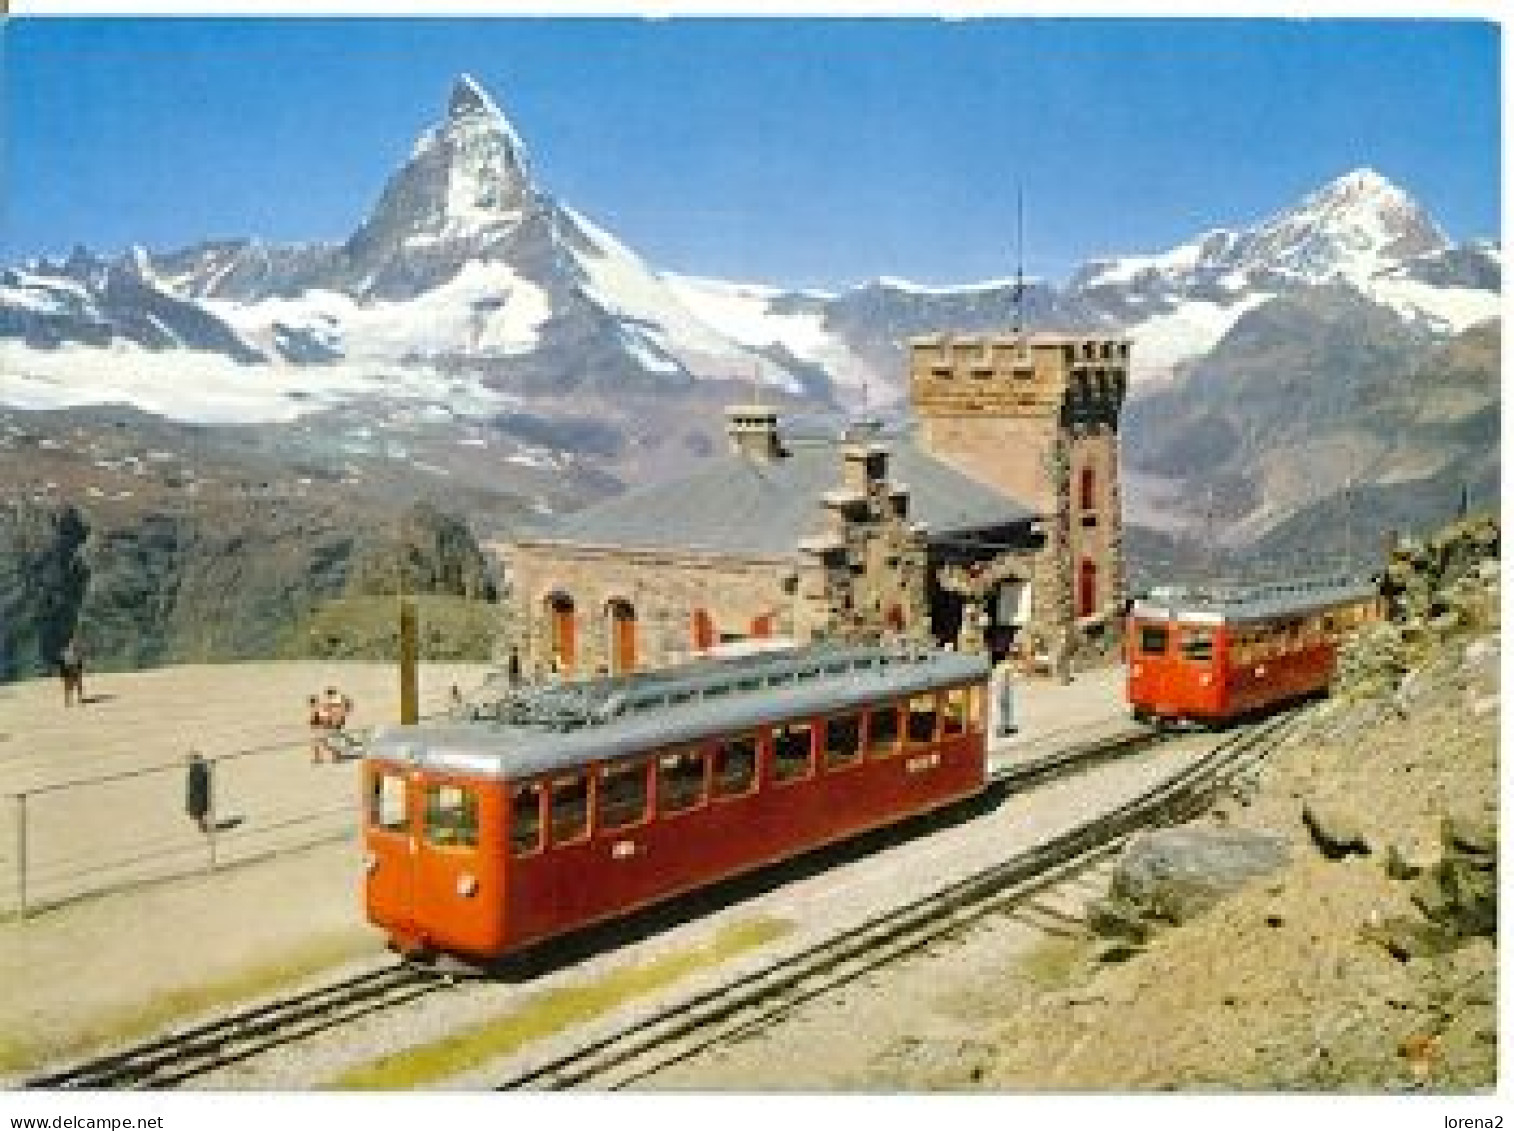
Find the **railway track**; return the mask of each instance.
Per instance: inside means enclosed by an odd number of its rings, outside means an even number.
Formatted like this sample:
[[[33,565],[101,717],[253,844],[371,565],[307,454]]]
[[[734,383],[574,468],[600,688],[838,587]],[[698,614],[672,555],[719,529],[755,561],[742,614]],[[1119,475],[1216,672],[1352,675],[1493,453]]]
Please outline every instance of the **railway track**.
[[[1027,852],[920,899],[886,912],[725,985],[696,994],[561,1056],[530,1067],[495,1085],[498,1090],[620,1089],[715,1046],[770,1027],[800,1005],[896,961],[994,911],[1021,906],[1115,853],[1134,832],[1149,825],[1174,823],[1194,815],[1236,775],[1248,772],[1276,745],[1298,717],[1297,711],[1254,725],[1233,736],[1183,772],[1120,807]],[[1024,767],[1000,775],[1000,780],[1025,773]]]
[[[24,1089],[157,1089],[174,1087],[194,1078],[371,1013],[393,1008],[451,985],[452,981],[397,963],[375,969],[293,996],[260,1005],[56,1072],[26,1080]]]
[[[567,1088],[598,1080],[619,1087],[653,1070],[643,1063],[662,1044],[668,1055],[653,1058],[659,1068],[777,1017],[797,1003],[903,956],[914,948],[985,912],[987,905],[1020,899],[1047,887],[1118,846],[1122,836],[1105,829],[1113,818],[1103,818],[1005,864],[882,916],[814,948],[776,963],[737,987],[727,987],[687,1000],[628,1031],[592,1042],[569,1056],[538,1066],[502,1084],[502,1088]],[[448,976],[391,963],[309,991],[259,1005],[22,1082],[23,1089],[169,1089],[284,1045],[409,1002],[455,984]],[[1165,736],[1148,728],[1130,727],[1001,769],[990,777],[990,788],[1030,785],[1065,776],[1117,755],[1163,741]],[[1179,793],[1164,788],[1145,797],[1125,819],[1128,832],[1158,816],[1167,821],[1180,817]]]

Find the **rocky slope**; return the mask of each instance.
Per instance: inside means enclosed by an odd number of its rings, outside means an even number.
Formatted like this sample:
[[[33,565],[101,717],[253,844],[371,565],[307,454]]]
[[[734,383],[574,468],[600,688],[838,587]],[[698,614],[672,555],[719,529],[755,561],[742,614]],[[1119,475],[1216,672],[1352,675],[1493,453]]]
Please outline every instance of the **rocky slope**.
[[[1498,498],[1499,323],[1482,323],[1442,343],[1346,287],[1330,287],[1272,300],[1244,315],[1214,350],[1169,387],[1133,402],[1128,412],[1126,457],[1132,472],[1159,477],[1182,503],[1167,515],[1170,533],[1200,537],[1206,520],[1224,546],[1275,559],[1303,551],[1319,555],[1345,554],[1353,537],[1358,558],[1375,553],[1384,529],[1428,529],[1447,518],[1465,488],[1472,506],[1490,506]]]
[[[325,505],[296,499],[203,500],[192,506],[125,507],[105,500],[83,508],[25,503],[0,512],[0,568],[0,612],[4,617],[2,678],[19,678],[51,670],[65,641],[75,633],[83,642],[90,667],[96,670],[330,652],[307,628],[323,607],[351,596],[393,591],[393,563],[402,559],[407,591],[467,597],[476,617],[486,618],[497,584],[466,525],[427,506],[413,508],[398,521],[388,509]],[[437,654],[458,652],[438,641]]]
[[[993,1053],[980,1085],[1012,1089],[1248,1089],[1328,1091],[1479,1090],[1494,1086],[1497,1066],[1496,936],[1499,674],[1497,559],[1478,556],[1496,548],[1481,528],[1440,534],[1433,549],[1411,547],[1398,561],[1405,578],[1422,577],[1428,597],[1423,609],[1364,635],[1343,665],[1341,687],[1305,729],[1271,758],[1256,780],[1220,802],[1196,828],[1259,835],[1285,845],[1288,859],[1202,911],[1174,914],[1172,900],[1139,903],[1134,917],[1095,919],[1122,942],[1095,947],[1066,987],[1044,995],[1001,1024],[989,1023]]]

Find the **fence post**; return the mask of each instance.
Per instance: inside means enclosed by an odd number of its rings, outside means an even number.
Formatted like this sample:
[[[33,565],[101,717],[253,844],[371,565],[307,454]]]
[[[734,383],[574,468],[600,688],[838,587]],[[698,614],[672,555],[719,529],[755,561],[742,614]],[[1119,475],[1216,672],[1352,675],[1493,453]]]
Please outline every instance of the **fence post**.
[[[16,793],[14,797],[16,804],[16,860],[19,915],[23,920],[28,914],[27,874],[28,870],[27,853],[28,840],[27,829],[27,806],[25,793]]]

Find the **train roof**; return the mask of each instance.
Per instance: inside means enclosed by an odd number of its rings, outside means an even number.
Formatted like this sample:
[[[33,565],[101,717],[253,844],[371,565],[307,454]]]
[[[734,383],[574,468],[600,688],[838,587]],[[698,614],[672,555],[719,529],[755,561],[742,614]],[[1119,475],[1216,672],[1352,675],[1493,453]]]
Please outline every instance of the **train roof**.
[[[1370,580],[1343,576],[1331,576],[1279,582],[1210,586],[1174,586],[1157,588],[1132,603],[1131,614],[1133,618],[1201,624],[1250,623],[1305,615],[1327,609],[1373,599],[1377,593],[1376,585]]]
[[[500,778],[528,777],[691,742],[776,721],[844,711],[879,700],[985,679],[990,669],[987,657],[902,644],[870,646],[815,646],[726,660],[698,662],[638,675],[512,687],[496,675],[459,711],[446,718],[417,725],[382,727],[368,745],[368,758],[403,761],[433,769]]]

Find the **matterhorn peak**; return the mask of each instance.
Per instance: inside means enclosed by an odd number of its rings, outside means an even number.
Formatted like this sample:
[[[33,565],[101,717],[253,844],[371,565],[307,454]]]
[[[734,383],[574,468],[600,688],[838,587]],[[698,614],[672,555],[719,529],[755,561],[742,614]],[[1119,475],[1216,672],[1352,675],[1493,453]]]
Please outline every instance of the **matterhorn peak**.
[[[471,75],[464,73],[456,77],[449,100],[447,114],[449,120],[473,116],[484,116],[503,119],[503,115],[484,89]]]
[[[372,214],[346,245],[355,276],[370,296],[409,296],[419,284],[418,279],[444,276],[467,257],[482,254],[486,247],[514,234],[537,201],[525,145],[500,109],[473,77],[462,73],[453,83],[445,119],[419,137],[406,164],[390,178]],[[426,269],[418,273],[406,258],[427,257]]]

